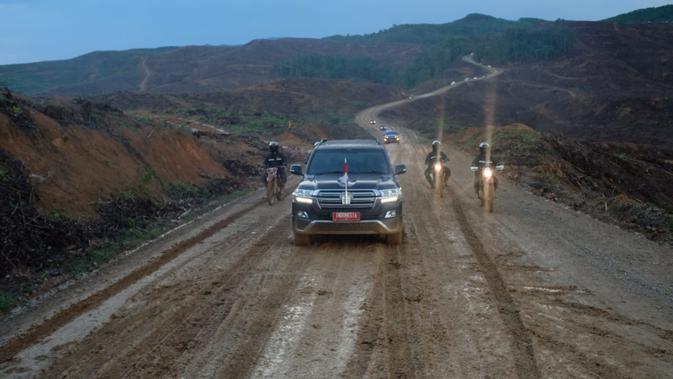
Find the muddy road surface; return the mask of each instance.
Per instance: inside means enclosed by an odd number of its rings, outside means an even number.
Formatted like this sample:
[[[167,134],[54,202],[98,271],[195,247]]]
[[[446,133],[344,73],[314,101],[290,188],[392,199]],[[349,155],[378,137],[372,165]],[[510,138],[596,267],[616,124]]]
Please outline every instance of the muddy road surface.
[[[26,310],[1,319],[0,377],[129,378],[167,377],[184,378],[290,377],[295,378],[349,377],[469,377],[673,377],[673,256],[671,249],[524,192],[502,180],[493,214],[485,214],[473,194],[469,157],[445,145],[453,172],[446,197],[433,196],[423,177],[423,160],[429,144],[401,125],[393,125],[403,131],[402,143],[387,146],[394,163],[406,163],[410,171],[401,177],[405,199],[405,242],[398,246],[388,246],[376,238],[348,237],[322,238],[306,248],[292,245],[289,197],[271,207],[262,202],[262,192],[254,193],[144,247],[75,285],[51,295]],[[377,136],[379,132],[368,124],[381,111],[400,102],[367,109],[356,116],[359,123]]]

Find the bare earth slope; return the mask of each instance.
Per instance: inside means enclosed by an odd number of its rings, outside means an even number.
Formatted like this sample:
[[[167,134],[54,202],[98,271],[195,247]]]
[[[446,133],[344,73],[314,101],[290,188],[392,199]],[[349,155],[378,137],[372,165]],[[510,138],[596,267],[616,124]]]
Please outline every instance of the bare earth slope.
[[[326,238],[309,247],[295,247],[290,240],[289,198],[271,207],[259,204],[259,193],[216,212],[168,239],[187,240],[178,249],[160,241],[135,255],[136,262],[116,266],[117,275],[102,271],[94,291],[116,282],[128,271],[144,266],[139,257],[167,254],[164,264],[82,306],[73,294],[74,307],[62,300],[64,312],[17,340],[10,337],[51,312],[41,309],[1,319],[0,374],[4,376],[85,377],[501,377],[667,377],[673,370],[673,256],[670,249],[528,194],[503,181],[493,214],[484,214],[471,193],[471,174],[467,169],[469,157],[450,150],[453,171],[448,198],[433,198],[422,177],[424,147],[411,131],[403,131],[403,143],[388,148],[394,161],[408,163],[409,173],[401,178],[405,193],[406,243],[395,248],[369,238]],[[362,126],[395,103],[365,110],[356,117]]]

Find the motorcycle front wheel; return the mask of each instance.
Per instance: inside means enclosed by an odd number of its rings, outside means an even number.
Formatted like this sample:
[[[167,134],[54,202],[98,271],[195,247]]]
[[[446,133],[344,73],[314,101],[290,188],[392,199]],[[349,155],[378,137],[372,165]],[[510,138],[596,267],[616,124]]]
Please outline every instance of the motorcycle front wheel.
[[[267,181],[266,190],[266,195],[267,201],[269,205],[272,205],[274,196],[275,195],[276,181],[274,178],[273,180],[269,181]]]
[[[495,186],[493,182],[488,182],[484,187],[484,204],[486,209],[488,213],[492,213],[493,212],[495,196]]]
[[[282,197],[282,189],[283,189],[279,182],[277,183],[275,187],[275,197],[277,201],[281,201]]]

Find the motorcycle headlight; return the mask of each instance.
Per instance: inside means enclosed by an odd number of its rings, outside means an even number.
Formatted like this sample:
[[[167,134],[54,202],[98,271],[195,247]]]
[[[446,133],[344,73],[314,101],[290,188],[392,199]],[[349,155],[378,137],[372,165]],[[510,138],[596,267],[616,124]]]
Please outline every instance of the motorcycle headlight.
[[[381,203],[388,203],[395,202],[399,200],[401,196],[401,189],[389,189],[385,190],[381,190]]]
[[[488,179],[489,179],[493,176],[493,172],[491,168],[489,167],[487,167],[483,169],[483,176]]]
[[[434,169],[439,172],[442,168],[442,164],[438,162],[434,164]]]
[[[293,200],[299,203],[306,204],[312,204],[313,202],[313,196],[315,195],[315,191],[306,189],[296,189],[293,193]]]

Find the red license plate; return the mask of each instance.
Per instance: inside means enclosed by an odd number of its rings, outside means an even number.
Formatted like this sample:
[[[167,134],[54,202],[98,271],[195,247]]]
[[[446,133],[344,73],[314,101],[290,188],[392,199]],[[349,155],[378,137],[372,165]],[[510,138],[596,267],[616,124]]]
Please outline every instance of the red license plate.
[[[333,212],[332,215],[332,220],[335,222],[356,222],[360,221],[360,213],[358,212]]]

